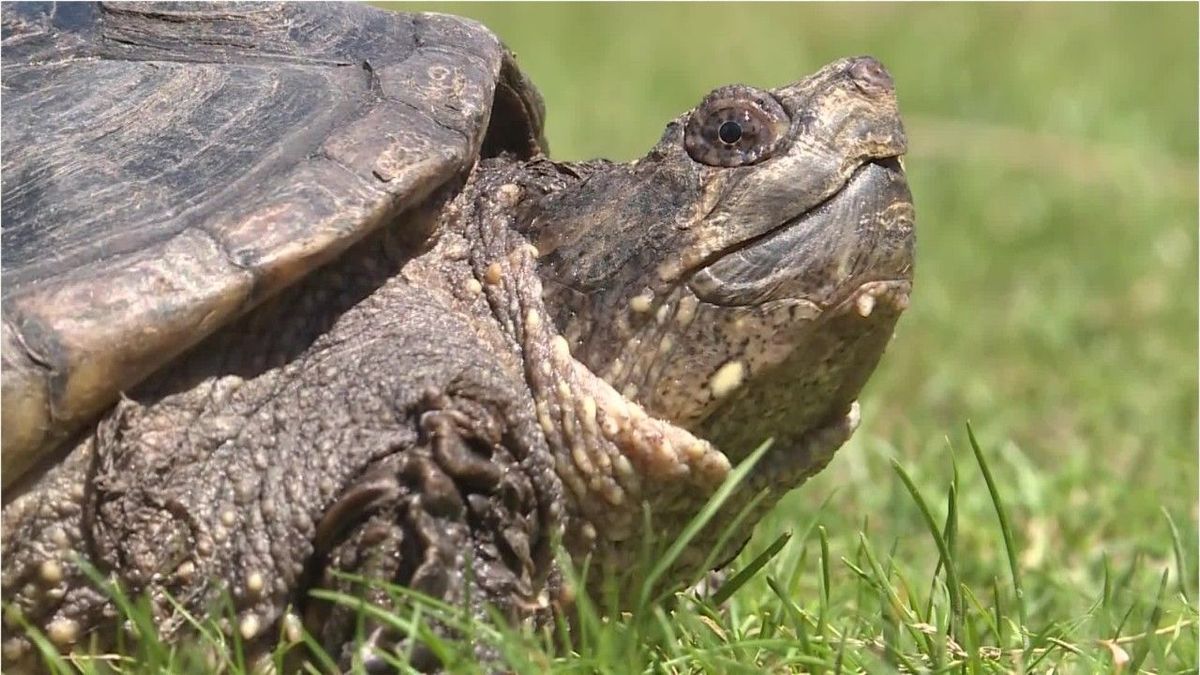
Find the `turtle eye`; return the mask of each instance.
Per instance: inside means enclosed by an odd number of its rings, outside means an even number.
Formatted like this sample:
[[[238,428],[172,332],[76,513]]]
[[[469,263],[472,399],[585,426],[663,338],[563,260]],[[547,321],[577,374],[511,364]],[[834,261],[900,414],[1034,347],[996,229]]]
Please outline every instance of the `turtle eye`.
[[[780,104],[769,93],[742,85],[730,85],[716,90],[707,96],[692,114],[685,128],[685,146],[689,155],[698,162],[714,166],[731,167],[753,164],[768,158],[780,148],[787,135],[790,120]]]

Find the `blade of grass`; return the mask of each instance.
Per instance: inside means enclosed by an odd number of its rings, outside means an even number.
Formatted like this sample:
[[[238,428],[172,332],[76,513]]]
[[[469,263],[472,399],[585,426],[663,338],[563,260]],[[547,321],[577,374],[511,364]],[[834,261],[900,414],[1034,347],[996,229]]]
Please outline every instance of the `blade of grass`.
[[[781,605],[793,623],[793,628],[804,652],[811,653],[812,649],[807,633],[806,622],[802,612],[787,595],[774,578],[768,575],[765,579],[768,586],[780,601]]]
[[[1191,577],[1187,570],[1187,566],[1180,535],[1174,521],[1166,507],[1162,506],[1160,508],[1168,524],[1171,536],[1177,571],[1179,591],[1187,604],[1192,605],[1192,600],[1188,585],[1188,581]]]
[[[755,513],[759,506],[768,496],[768,492],[764,490],[757,493],[745,504],[741,507],[733,519],[726,525],[715,543],[708,552],[698,572],[702,574],[717,567],[719,558],[727,555],[729,541],[735,536],[744,535],[748,530],[742,524]],[[696,578],[694,582],[699,582],[701,578]]]
[[[962,617],[962,598],[955,563],[947,543],[936,523],[927,504],[914,483],[900,464],[894,458],[891,462],[894,470],[898,475],[915,502],[936,545],[942,558],[946,576],[947,588],[951,604],[951,635],[957,638],[959,625]]]
[[[882,595],[884,600],[883,604],[885,611],[890,608],[895,621],[902,625],[916,643],[921,644],[923,635],[913,626],[917,623],[915,611],[904,604],[894,586],[890,582],[885,572],[875,556],[864,533],[859,533],[860,548],[866,558],[873,577],[865,576],[877,592]],[[861,573],[866,576],[866,571]]]
[[[712,597],[712,604],[719,605],[724,603],[779,553],[792,537],[791,532],[784,532],[769,546],[716,591]]]
[[[978,621],[983,622],[988,629],[995,635],[1000,635],[1000,625],[997,623],[1001,617],[998,614],[994,615],[988,611],[982,602],[970,588],[969,586],[964,586],[963,591],[965,604],[970,607],[973,607],[975,612],[979,616]],[[978,640],[979,636],[977,632],[974,639]]]
[[[834,496],[839,492],[835,489],[825,497],[809,519],[803,529],[803,534],[795,540],[801,544],[800,558],[807,554],[807,545],[810,535],[815,528],[819,527],[818,523],[826,511]],[[793,572],[787,583],[787,588],[796,589],[800,579],[806,571],[801,563],[792,567]]]
[[[1024,649],[1028,651],[1030,645],[1027,629],[1027,615],[1016,547],[1008,515],[995,480],[985,457],[976,438],[971,424],[967,422],[966,427],[971,448],[986,484],[1001,527],[1013,585],[1016,607]]]
[[[849,639],[849,633],[844,631],[839,642],[835,660],[833,672],[837,675],[841,674],[843,665],[846,645]]]
[[[820,549],[820,557],[821,575],[818,613],[816,630],[818,635],[825,635],[830,605],[831,581],[830,560],[828,536],[824,527],[820,526],[818,530]]]
[[[818,532],[820,548],[821,584],[821,593],[822,613],[829,605],[831,584],[830,580],[829,557],[829,544],[827,530],[822,526],[818,526]]]
[[[1169,580],[1169,569],[1164,569],[1155,598],[1153,608],[1148,619],[1144,633],[1149,637],[1154,633],[1162,614],[1162,602]],[[1130,672],[1135,673],[1139,672],[1141,665],[1149,655],[1154,643],[1151,638],[1147,637],[1138,648],[1129,668]]]
[[[335,662],[320,642],[315,639],[308,630],[302,630],[301,635],[301,639],[308,649],[308,654],[315,658],[319,663],[319,667],[318,672],[327,673],[337,672],[338,668]]]
[[[1002,602],[1002,597],[1000,592],[998,579],[993,576],[992,581],[992,586],[994,618],[996,629],[997,646],[1003,648],[1006,642],[1004,632],[1004,628],[1007,623],[1003,620],[1004,614]]]
[[[1138,549],[1134,554],[1128,566],[1117,581],[1116,588],[1119,591],[1128,591],[1133,580],[1137,575],[1139,569],[1143,559],[1143,552]]]

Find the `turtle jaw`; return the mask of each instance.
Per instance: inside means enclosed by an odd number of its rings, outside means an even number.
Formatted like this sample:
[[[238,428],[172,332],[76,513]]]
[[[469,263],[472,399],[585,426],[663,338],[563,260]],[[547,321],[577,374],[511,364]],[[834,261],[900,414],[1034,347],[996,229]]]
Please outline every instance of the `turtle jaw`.
[[[911,195],[898,156],[865,161],[854,170],[840,189],[822,202],[760,236],[720,252],[708,264],[691,272],[685,283],[701,302],[723,306],[754,306],[787,299],[806,302],[821,312],[838,305],[858,287],[871,280],[911,280],[914,242],[914,215]]]
[[[898,160],[869,160],[856,169],[841,190],[805,214],[791,219],[763,236],[722,252],[717,258],[684,279],[664,303],[677,335],[643,370],[647,375],[625,390],[655,415],[673,422],[713,442],[735,461],[770,437],[780,446],[804,445],[803,438],[843,417],[880,359],[901,313],[908,307],[911,292],[915,235],[911,196]]]
[[[909,279],[871,280],[858,285],[837,302],[805,318],[784,308],[811,306],[804,303],[778,302],[758,307],[710,307],[712,322],[728,327],[730,336],[762,335],[747,342],[725,339],[725,344],[747,344],[746,348],[718,365],[689,403],[690,419],[679,424],[711,442],[736,463],[769,438],[774,442],[769,470],[786,490],[822,468],[857,425],[856,399],[882,357],[901,314],[908,306],[912,285]],[[856,423],[824,447],[811,441],[815,438],[832,438],[831,433],[846,426],[849,415]],[[731,366],[739,371],[737,381],[727,379]]]

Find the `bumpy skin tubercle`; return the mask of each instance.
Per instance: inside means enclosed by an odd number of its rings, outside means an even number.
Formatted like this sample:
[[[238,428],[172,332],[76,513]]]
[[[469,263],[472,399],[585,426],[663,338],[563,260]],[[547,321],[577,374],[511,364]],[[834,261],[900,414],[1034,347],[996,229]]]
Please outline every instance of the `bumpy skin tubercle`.
[[[914,232],[911,198],[897,158],[906,148],[890,77],[873,58],[841,60],[794,84],[767,91],[739,85],[720,89],[668,126],[659,143],[635,163],[557,163],[503,139],[531,137],[496,117],[480,144],[482,156],[415,205],[203,340],[125,394],[83,438],[4,495],[2,592],[9,607],[3,648],[6,673],[37,668],[31,643],[18,632],[17,614],[65,651],[84,644],[112,645],[120,626],[114,605],[85,578],[75,561],[81,557],[132,593],[145,593],[166,636],[175,638],[188,628],[174,601],[190,612],[208,613],[227,595],[235,614],[223,625],[258,657],[303,625],[346,666],[407,646],[411,637],[310,596],[312,588],[333,588],[388,605],[388,593],[347,580],[346,573],[414,588],[489,618],[491,607],[512,623],[545,624],[570,603],[552,545],[560,540],[573,560],[592,560],[590,585],[632,567],[645,535],[668,540],[679,533],[746,455],[769,437],[775,442],[711,524],[693,540],[661,581],[671,587],[693,579],[706,559],[728,560],[748,538],[748,526],[714,553],[722,532],[755,499],[750,524],[778,497],[824,467],[858,424],[857,395],[881,356],[911,289]],[[520,104],[522,82],[511,72],[497,84],[495,109]],[[434,654],[416,648],[414,666],[436,670]]]

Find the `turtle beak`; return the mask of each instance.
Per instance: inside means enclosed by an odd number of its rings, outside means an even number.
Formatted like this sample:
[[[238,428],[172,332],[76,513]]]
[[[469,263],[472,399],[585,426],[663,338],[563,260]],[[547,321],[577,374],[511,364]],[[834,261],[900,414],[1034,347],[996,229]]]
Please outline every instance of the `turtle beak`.
[[[913,203],[905,176],[897,157],[867,161],[855,170],[843,188],[816,207],[763,238],[725,256],[694,274],[688,285],[700,300],[722,306],[751,306],[779,300],[801,300],[823,310],[840,304],[857,288],[871,281],[911,281],[915,243]]]

